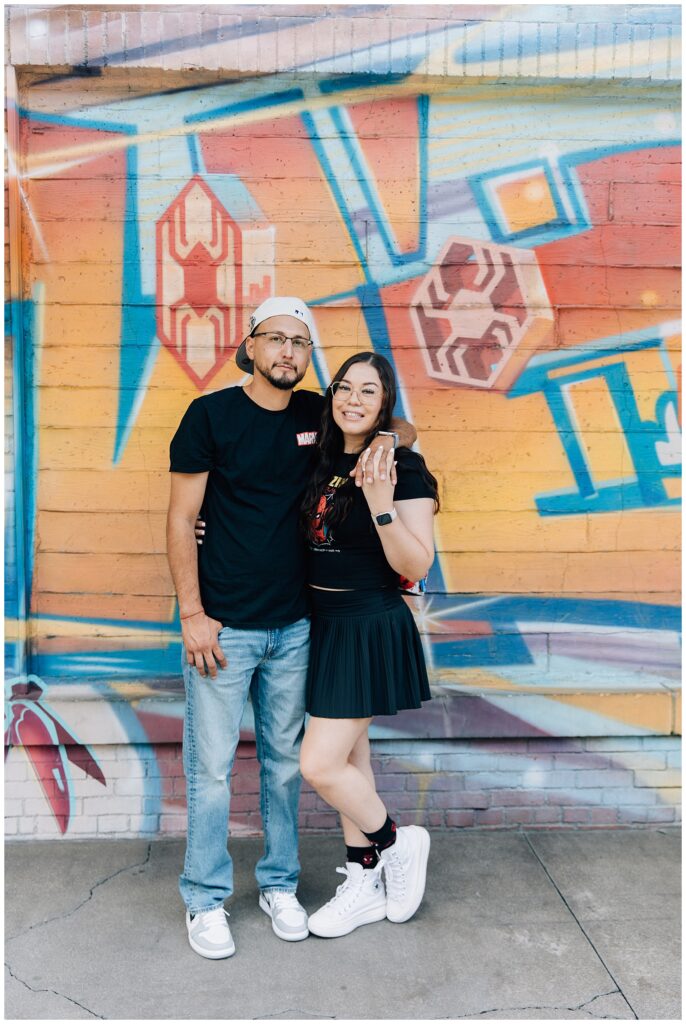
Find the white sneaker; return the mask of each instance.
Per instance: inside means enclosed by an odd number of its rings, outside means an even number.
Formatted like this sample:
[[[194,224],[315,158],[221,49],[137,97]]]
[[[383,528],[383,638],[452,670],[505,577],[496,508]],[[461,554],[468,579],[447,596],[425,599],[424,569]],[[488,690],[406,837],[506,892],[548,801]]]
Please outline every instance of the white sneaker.
[[[259,903],[260,908],[271,917],[273,930],[278,937],[287,941],[297,941],[305,939],[309,935],[307,913],[298,901],[294,893],[274,891],[260,892]]]
[[[387,900],[387,916],[389,921],[401,923],[410,919],[419,907],[424,894],[427,866],[430,844],[430,836],[425,828],[418,826],[406,826],[397,829],[395,844],[380,852],[385,872]]]
[[[383,920],[386,916],[386,897],[381,875],[382,866],[380,862],[374,869],[364,869],[361,864],[348,862],[344,868],[336,868],[337,872],[346,875],[346,880],[338,886],[334,897],[308,919],[309,929],[313,934],[323,937],[339,937],[345,935],[362,925]]]
[[[235,954],[235,945],[227,922],[228,914],[221,905],[210,910],[196,914],[192,918],[190,913],[186,912],[186,924],[188,932],[188,938],[192,949],[201,956],[211,959],[227,958]]]

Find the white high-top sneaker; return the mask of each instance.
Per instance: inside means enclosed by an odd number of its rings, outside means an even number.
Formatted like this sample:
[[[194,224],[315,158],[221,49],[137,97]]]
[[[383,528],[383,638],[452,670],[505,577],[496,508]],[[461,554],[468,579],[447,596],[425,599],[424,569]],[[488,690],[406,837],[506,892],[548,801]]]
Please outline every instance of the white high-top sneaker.
[[[387,919],[395,923],[401,923],[410,919],[419,907],[424,894],[430,839],[428,831],[420,826],[405,826],[397,829],[396,842],[379,853],[384,867],[387,897]]]
[[[337,872],[346,875],[346,880],[338,886],[334,897],[308,919],[308,926],[311,933],[321,937],[339,937],[345,935],[362,925],[383,920],[386,916],[386,895],[381,877],[382,866],[380,861],[374,869],[364,869],[360,863],[347,862],[344,868],[336,868]]]

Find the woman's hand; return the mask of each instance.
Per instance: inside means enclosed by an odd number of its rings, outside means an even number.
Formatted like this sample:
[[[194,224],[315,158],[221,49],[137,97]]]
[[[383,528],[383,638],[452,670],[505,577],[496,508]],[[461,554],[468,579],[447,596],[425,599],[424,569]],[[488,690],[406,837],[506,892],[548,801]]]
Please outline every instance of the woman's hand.
[[[394,448],[386,452],[379,446],[373,456],[369,454],[364,456],[363,473],[368,459],[372,461],[373,475],[373,481],[368,483],[368,476],[365,472],[362,488],[372,516],[391,511],[393,505],[395,485],[397,481],[397,475],[395,469]],[[385,470],[383,479],[381,479],[379,473],[380,465]]]
[[[205,523],[199,515],[196,520],[194,529],[196,541],[198,545],[202,545],[205,532]]]

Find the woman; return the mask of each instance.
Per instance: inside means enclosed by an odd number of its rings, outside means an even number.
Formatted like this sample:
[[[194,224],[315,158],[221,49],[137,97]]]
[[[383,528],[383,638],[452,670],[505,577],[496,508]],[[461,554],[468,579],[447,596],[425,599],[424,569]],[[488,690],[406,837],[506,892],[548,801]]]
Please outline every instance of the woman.
[[[357,488],[349,473],[378,430],[389,430],[397,392],[392,367],[384,357],[365,351],[344,361],[327,391],[319,443],[319,460],[303,503],[303,522],[308,540],[308,579],[312,600],[312,629],[307,691],[308,724],[301,748],[302,776],[340,813],[346,846],[346,867],[336,869],[347,877],[327,904],[308,918],[309,931],[324,937],[344,936],[358,926],[385,918],[402,923],[414,914],[423,896],[429,847],[429,832],[418,826],[397,828],[375,790],[368,735],[369,724],[375,715],[392,715],[431,698],[419,633],[398,587],[425,576],[433,560],[433,517],[438,508],[437,484],[420,455],[406,449],[376,454],[374,482]],[[377,470],[380,458],[387,458],[387,477],[380,481]],[[386,893],[380,877],[385,869]]]

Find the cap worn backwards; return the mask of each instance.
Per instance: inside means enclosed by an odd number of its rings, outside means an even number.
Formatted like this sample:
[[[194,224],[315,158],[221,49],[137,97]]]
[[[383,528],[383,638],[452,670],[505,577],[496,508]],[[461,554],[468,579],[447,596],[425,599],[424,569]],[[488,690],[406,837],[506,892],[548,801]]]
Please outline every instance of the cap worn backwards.
[[[253,334],[260,323],[274,316],[285,315],[295,317],[308,327],[310,338],[314,345],[318,345],[318,335],[313,315],[305,303],[297,297],[283,296],[274,296],[265,300],[254,312],[249,319],[249,337]],[[240,369],[251,375],[254,371],[254,365],[247,353],[245,338],[236,352],[235,360]]]

